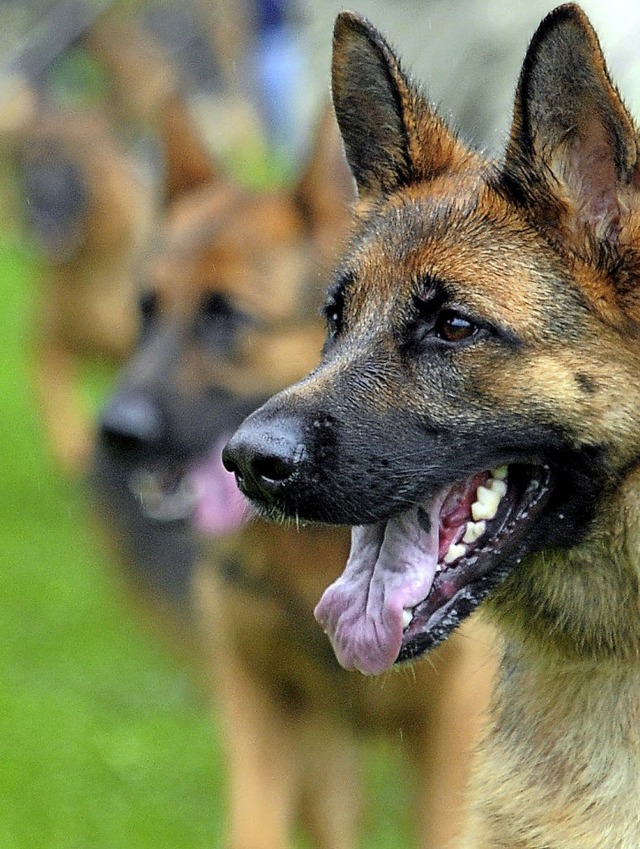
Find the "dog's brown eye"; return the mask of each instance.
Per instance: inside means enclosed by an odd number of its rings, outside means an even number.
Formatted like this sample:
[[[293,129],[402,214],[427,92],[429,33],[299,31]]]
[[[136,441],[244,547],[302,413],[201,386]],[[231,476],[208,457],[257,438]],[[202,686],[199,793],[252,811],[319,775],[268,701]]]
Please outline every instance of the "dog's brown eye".
[[[445,311],[439,317],[434,327],[434,334],[444,341],[452,343],[460,342],[469,338],[475,335],[478,329],[475,324],[460,314],[452,311]]]
[[[342,293],[333,294],[329,299],[323,308],[323,312],[326,320],[328,336],[329,340],[334,339],[339,333],[342,327],[342,317],[344,306]]]

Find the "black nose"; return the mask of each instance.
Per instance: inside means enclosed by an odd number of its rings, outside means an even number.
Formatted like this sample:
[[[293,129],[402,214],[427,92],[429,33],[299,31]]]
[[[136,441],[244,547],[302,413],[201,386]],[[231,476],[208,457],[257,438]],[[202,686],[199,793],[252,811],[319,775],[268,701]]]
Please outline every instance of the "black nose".
[[[99,430],[102,441],[112,448],[134,455],[140,455],[150,452],[162,442],[165,430],[163,416],[158,406],[148,399],[140,395],[122,397],[115,397],[107,406],[100,417]]]
[[[305,457],[305,449],[299,424],[293,419],[274,419],[267,422],[251,415],[241,426],[227,444],[223,452],[222,457],[225,468],[235,474],[239,488],[249,498],[267,503],[294,479]]]

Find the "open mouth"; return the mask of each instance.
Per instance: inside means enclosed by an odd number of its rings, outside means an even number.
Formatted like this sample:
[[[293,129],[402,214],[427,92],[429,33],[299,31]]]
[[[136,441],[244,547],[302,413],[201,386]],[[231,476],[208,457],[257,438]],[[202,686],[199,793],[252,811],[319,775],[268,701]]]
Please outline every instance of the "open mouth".
[[[243,525],[248,515],[248,503],[237,488],[234,475],[226,471],[221,461],[221,451],[227,440],[226,436],[217,442],[208,455],[190,464],[179,465],[166,462],[158,462],[151,466],[137,467],[129,477],[129,486],[145,517],[154,521],[163,522],[188,521],[200,532],[211,537],[232,532]]]
[[[413,659],[443,640],[486,596],[505,575],[512,555],[539,514],[550,491],[551,474],[548,467],[513,464],[478,473],[443,490],[433,498],[383,522],[353,528],[351,552],[342,576],[326,590],[314,612],[330,639],[339,662],[347,669],[356,669],[366,674],[379,674],[397,662]]]

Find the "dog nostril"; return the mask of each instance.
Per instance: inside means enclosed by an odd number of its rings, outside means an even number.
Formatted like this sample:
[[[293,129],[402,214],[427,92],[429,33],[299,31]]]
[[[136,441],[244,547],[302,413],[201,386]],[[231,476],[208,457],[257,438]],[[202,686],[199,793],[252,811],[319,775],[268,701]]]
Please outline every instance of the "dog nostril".
[[[254,476],[258,479],[268,482],[279,483],[286,481],[292,474],[295,469],[295,465],[292,459],[275,456],[266,456],[262,455],[255,458],[252,465]]]
[[[303,451],[296,432],[288,431],[282,427],[275,431],[271,428],[256,428],[249,420],[232,438],[223,451],[222,457],[225,468],[235,475],[237,484],[246,496],[259,500],[269,499],[280,487],[291,479],[298,468],[303,458]]]
[[[227,472],[234,474],[238,478],[242,478],[242,474],[239,457],[238,459],[235,454],[230,448],[230,444],[226,445],[222,452],[222,463]]]

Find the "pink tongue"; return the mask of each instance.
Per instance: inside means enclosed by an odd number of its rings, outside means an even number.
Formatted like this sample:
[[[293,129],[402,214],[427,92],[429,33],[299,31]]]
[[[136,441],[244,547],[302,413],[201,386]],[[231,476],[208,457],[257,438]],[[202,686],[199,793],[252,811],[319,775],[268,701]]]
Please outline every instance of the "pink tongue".
[[[224,468],[221,458],[221,453],[228,437],[220,440],[208,456],[190,472],[190,480],[197,497],[196,507],[192,515],[192,522],[195,528],[202,533],[213,536],[232,532],[241,526],[248,517],[248,503],[236,486],[235,476]]]
[[[403,630],[403,609],[414,607],[428,595],[435,575],[438,553],[438,520],[441,498],[427,508],[432,531],[426,532],[416,518],[420,508],[413,508],[387,522],[353,528],[351,551],[343,574],[324,593],[315,610],[315,616],[329,637],[339,662],[345,669],[356,669],[365,674],[379,674],[391,666],[400,652]]]

